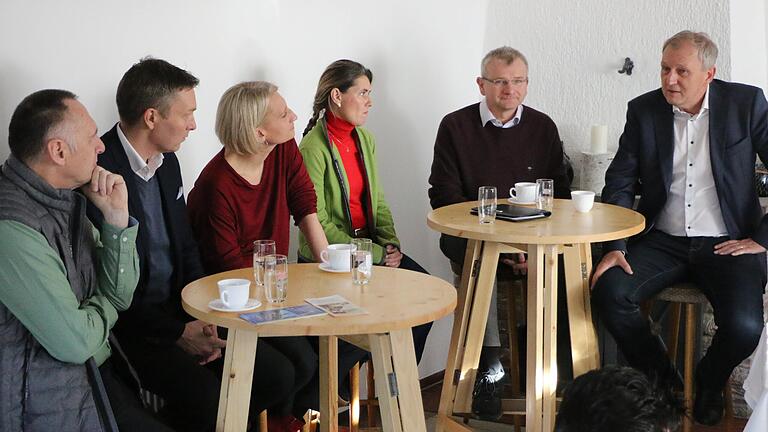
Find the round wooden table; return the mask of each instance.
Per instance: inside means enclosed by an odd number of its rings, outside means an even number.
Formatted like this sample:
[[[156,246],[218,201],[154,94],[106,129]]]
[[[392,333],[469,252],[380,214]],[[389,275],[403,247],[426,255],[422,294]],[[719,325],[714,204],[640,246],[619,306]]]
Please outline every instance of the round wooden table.
[[[477,202],[460,203],[433,210],[427,216],[428,227],[442,233],[468,239],[456,313],[438,415],[438,430],[468,430],[466,426],[454,420],[452,414],[471,413],[472,393],[500,253],[527,252],[528,273],[526,401],[503,400],[504,413],[526,414],[526,431],[550,431],[554,429],[555,395],[557,380],[556,357],[558,254],[563,253],[574,372],[575,377],[599,366],[596,333],[592,322],[589,298],[589,283],[592,266],[590,243],[629,237],[642,231],[645,226],[644,217],[633,210],[597,202],[589,213],[577,213],[570,200],[555,199],[552,217],[522,222],[496,221],[492,224],[480,224],[476,215],[471,215],[470,210]]]
[[[367,314],[344,317],[320,316],[255,325],[240,318],[240,313],[212,311],[207,304],[218,296],[217,281],[226,278],[244,278],[253,280],[252,269],[248,268],[221,273],[200,279],[187,285],[182,292],[182,304],[185,311],[195,318],[229,329],[225,355],[216,431],[241,431],[246,430],[249,400],[257,340],[259,336],[320,336],[320,393],[321,430],[337,431],[337,337],[371,350],[384,431],[426,431],[411,331],[412,327],[439,319],[451,313],[456,305],[456,291],[452,285],[436,277],[412,271],[375,266],[369,285],[355,286],[350,273],[330,273],[320,270],[317,264],[290,264],[289,269],[287,301],[277,306],[271,305],[260,297],[264,305],[250,312],[303,304],[306,298],[321,297],[338,294],[367,310]]]

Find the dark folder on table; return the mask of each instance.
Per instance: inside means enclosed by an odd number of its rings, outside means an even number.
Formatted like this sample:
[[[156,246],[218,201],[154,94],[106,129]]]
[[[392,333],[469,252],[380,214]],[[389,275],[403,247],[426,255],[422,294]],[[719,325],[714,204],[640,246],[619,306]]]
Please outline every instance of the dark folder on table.
[[[496,219],[515,222],[525,221],[529,220],[549,217],[552,213],[550,211],[533,208],[519,206],[508,204],[497,204]],[[471,214],[477,215],[478,211],[477,207],[471,208]]]

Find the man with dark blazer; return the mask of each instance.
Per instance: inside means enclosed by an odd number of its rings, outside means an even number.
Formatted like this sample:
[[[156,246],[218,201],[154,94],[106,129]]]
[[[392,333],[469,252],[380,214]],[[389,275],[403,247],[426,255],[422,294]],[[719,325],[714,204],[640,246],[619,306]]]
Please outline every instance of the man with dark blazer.
[[[99,165],[122,175],[127,185],[129,213],[139,221],[139,230],[136,242],[140,266],[140,279],[130,308],[121,314],[114,330],[129,359],[135,368],[143,387],[166,399],[168,421],[179,430],[211,430],[216,417],[220,383],[219,374],[204,365],[220,357],[226,342],[218,338],[216,326],[194,319],[182,310],[180,295],[182,288],[188,283],[205,275],[188,221],[179,164],[174,153],[196,125],[193,115],[196,105],[194,89],[199,80],[187,72],[162,60],[146,58],[131,67],[122,78],[117,91],[117,102],[121,121],[101,137],[106,149],[99,157]]]
[[[663,46],[661,65],[661,88],[629,101],[626,122],[617,153],[606,174],[606,184],[601,195],[604,202],[632,208],[636,194],[640,195],[638,211],[646,217],[646,231],[631,239],[606,243],[604,256],[594,271],[592,300],[630,365],[671,384],[675,381],[676,373],[660,340],[651,334],[648,321],[641,313],[639,305],[672,284],[683,281],[695,282],[713,306],[717,330],[710,347],[696,368],[696,396],[693,413],[699,423],[713,425],[722,419],[724,386],[733,369],[755,349],[761,333],[763,320],[762,295],[766,280],[766,247],[768,243],[768,219],[762,215],[753,179],[756,153],[764,161],[768,160],[768,104],[760,88],[714,80],[717,48],[706,34],[683,31],[668,39]]]

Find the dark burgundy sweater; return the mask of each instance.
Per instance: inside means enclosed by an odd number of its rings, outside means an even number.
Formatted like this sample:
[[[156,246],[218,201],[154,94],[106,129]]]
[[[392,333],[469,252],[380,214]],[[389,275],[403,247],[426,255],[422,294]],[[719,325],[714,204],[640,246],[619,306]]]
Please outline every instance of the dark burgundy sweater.
[[[478,102],[444,116],[438,130],[434,150],[434,155],[429,182],[431,186],[428,192],[432,209],[455,203],[476,200],[479,186],[489,185],[496,186],[499,199],[507,198],[511,187],[517,182],[529,181],[534,183],[537,178],[550,178],[554,180],[555,198],[569,198],[569,184],[563,164],[563,151],[556,124],[546,115],[525,105],[520,123],[512,128],[504,129],[491,124],[481,125]]]
[[[291,139],[275,148],[265,160],[260,185],[252,185],[235,171],[225,159],[223,150],[216,155],[202,171],[188,197],[188,210],[192,227],[198,242],[203,265],[208,273],[212,273],[252,266],[253,241],[261,239],[275,239],[277,254],[287,254],[289,246],[289,223],[291,214],[297,223],[307,215],[316,212],[316,197],[313,184],[306,171],[295,140]]]

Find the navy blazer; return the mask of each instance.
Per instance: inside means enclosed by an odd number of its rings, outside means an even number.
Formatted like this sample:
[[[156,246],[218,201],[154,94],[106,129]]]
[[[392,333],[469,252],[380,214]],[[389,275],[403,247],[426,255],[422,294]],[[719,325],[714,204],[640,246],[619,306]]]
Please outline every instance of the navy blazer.
[[[712,80],[709,89],[709,120],[710,158],[714,180],[724,222],[731,239],[750,238],[768,248],[768,219],[763,216],[753,178],[756,153],[762,161],[768,161],[768,103],[761,89],[748,85]],[[606,173],[606,183],[602,193],[602,201],[632,209],[636,193],[641,194],[638,210],[646,219],[646,229],[642,235],[653,227],[659,214],[666,202],[672,176],[674,141],[673,108],[665,99],[660,88],[640,96],[629,102],[625,127],[620,139],[617,153]],[[626,250],[626,241],[621,240],[605,243],[606,250]]]
[[[185,323],[193,319],[182,310],[180,296],[181,290],[186,284],[203,276],[204,272],[199,256],[198,248],[191,231],[187,214],[180,169],[178,160],[174,153],[165,153],[162,165],[156,172],[161,194],[164,217],[171,245],[172,260],[174,267],[170,299],[161,304],[144,301],[148,276],[147,231],[142,229],[142,223],[146,217],[138,200],[137,181],[141,181],[131,168],[128,158],[117,134],[116,125],[101,137],[105,145],[105,151],[98,158],[98,165],[124,177],[128,193],[129,214],[139,221],[138,235],[136,240],[140,266],[140,277],[132,303],[128,310],[121,313],[115,328],[115,332],[119,338],[135,338],[144,339],[157,343],[173,343],[182,335]],[[89,205],[89,216],[98,211],[95,207]]]

